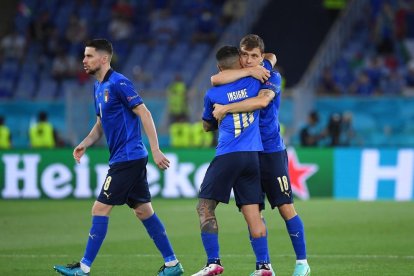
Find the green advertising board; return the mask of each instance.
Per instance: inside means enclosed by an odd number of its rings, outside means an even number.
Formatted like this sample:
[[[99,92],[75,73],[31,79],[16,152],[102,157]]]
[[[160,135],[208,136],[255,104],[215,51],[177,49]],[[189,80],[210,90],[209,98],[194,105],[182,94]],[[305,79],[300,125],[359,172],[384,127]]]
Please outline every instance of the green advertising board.
[[[82,159],[80,164],[76,164],[72,156],[72,149],[34,150],[21,150],[1,151],[0,156],[0,184],[1,198],[8,199],[22,199],[51,198],[55,199],[74,198],[94,198],[99,192],[108,170],[108,152],[106,148],[90,148]],[[147,168],[150,191],[153,197],[176,198],[180,197],[191,198],[196,196],[210,162],[214,157],[214,149],[166,149],[165,153],[170,162],[170,168],[164,171],[159,170],[152,161],[150,156]],[[289,156],[289,168],[293,191],[298,198],[307,199],[311,197],[332,197],[333,169],[333,149],[297,149],[289,148],[288,152]]]

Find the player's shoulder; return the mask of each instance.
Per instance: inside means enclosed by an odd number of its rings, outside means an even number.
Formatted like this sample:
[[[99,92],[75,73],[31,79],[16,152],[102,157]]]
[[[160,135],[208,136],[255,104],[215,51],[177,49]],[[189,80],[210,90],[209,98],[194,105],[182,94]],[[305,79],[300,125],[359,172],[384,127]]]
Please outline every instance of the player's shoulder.
[[[221,90],[221,88],[220,90],[221,85],[219,86],[213,86],[206,90],[205,95],[210,95],[216,91]]]
[[[267,70],[272,71],[273,69],[273,65],[270,60],[266,59],[264,59],[262,63],[262,66],[266,68]]]
[[[277,78],[280,78],[281,80],[282,77],[279,71],[275,70],[273,70],[272,69],[271,74]]]
[[[131,85],[132,83],[127,77],[120,73],[115,71],[113,71],[113,72],[109,79],[111,83],[118,86],[127,85]]]

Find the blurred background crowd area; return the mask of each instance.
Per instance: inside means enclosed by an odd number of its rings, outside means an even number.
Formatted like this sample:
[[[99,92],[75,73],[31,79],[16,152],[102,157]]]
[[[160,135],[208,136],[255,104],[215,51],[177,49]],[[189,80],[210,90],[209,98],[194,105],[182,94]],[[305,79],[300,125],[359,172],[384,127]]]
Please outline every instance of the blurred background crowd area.
[[[45,112],[60,141],[56,146],[74,146],[89,132],[96,119],[92,103],[93,79],[84,73],[82,62],[85,40],[92,38],[106,38],[112,41],[115,52],[112,67],[131,79],[152,113],[159,133],[161,146],[190,147],[214,147],[214,135],[204,133],[200,124],[204,92],[210,87],[210,76],[217,72],[214,55],[217,48],[225,44],[237,45],[240,38],[249,33],[259,34],[265,41],[266,51],[276,53],[278,60],[276,67],[283,77],[283,86],[280,119],[283,134],[288,145],[299,146],[379,146],[414,147],[414,0],[320,0],[316,1],[224,0],[23,0],[4,2],[0,13],[0,124],[10,129],[12,148],[26,148],[31,146],[29,130],[36,125],[39,113]]]

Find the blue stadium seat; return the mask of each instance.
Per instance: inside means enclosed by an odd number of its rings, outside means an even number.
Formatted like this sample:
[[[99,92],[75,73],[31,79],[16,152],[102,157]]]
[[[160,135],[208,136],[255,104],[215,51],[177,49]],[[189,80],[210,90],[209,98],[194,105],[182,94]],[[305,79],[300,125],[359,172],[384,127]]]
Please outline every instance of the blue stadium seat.
[[[57,94],[57,84],[53,79],[49,78],[47,79],[42,79],[42,82],[41,80],[36,96],[35,94],[35,99],[41,101],[49,101],[54,100]]]
[[[23,73],[17,86],[16,90],[14,94],[14,98],[17,100],[26,99],[30,99],[34,96],[35,83],[33,80],[33,75],[29,72],[23,72]]]

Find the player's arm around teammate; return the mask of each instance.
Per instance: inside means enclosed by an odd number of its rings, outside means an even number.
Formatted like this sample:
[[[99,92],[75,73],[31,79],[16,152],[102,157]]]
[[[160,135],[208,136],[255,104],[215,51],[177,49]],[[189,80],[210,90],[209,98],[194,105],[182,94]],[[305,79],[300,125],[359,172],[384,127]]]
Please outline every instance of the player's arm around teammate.
[[[296,263],[293,276],[306,276],[310,275],[310,268],[307,262],[306,243],[304,226],[302,220],[296,212],[293,202],[292,192],[290,183],[286,147],[280,134],[280,128],[278,118],[280,101],[281,85],[281,77],[278,72],[272,71],[271,76],[266,83],[274,93],[273,97],[261,111],[260,116],[260,125],[264,151],[260,153],[261,183],[272,208],[277,207],[280,214],[284,220],[296,255]],[[264,53],[264,45],[263,41],[259,36],[250,34],[244,37],[240,43],[241,63],[244,68],[254,67],[260,65],[266,66],[270,71],[273,67],[276,60],[269,55]],[[244,111],[253,110],[261,105],[263,101],[249,102],[257,105],[248,107],[248,103],[240,102],[233,106],[231,110]],[[215,105],[215,115],[216,119],[220,119],[228,110],[224,110],[221,106]],[[215,79],[220,85],[225,79],[221,71]],[[281,178],[286,185],[279,189],[280,185],[275,185]]]
[[[267,107],[272,100],[275,96],[275,94],[272,90],[266,89],[260,89],[258,96],[236,103],[226,105],[214,104],[214,108],[213,115],[217,121],[221,121],[227,113],[249,112]]]

